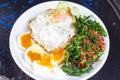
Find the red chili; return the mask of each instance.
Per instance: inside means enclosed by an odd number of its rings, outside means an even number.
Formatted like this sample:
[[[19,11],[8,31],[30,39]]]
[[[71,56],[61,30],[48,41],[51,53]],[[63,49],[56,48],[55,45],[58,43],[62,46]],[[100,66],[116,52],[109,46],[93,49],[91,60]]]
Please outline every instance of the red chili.
[[[80,67],[81,68],[84,66],[81,62]]]

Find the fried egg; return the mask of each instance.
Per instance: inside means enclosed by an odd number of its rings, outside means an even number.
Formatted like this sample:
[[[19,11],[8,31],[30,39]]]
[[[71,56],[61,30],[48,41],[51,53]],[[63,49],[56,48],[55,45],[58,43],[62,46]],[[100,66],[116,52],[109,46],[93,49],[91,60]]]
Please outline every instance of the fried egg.
[[[73,18],[70,13],[69,9],[65,9],[59,8],[61,9],[50,9],[43,13],[39,15],[33,20],[30,21],[30,23],[31,35],[34,40],[41,45],[48,51],[50,51],[65,45],[68,41],[75,33],[74,34],[74,29],[72,25],[73,21],[74,21]]]
[[[18,44],[20,48],[24,50],[31,46],[33,43],[34,45],[34,42],[31,37],[29,32],[26,32],[24,33],[20,35],[19,34],[18,40]]]

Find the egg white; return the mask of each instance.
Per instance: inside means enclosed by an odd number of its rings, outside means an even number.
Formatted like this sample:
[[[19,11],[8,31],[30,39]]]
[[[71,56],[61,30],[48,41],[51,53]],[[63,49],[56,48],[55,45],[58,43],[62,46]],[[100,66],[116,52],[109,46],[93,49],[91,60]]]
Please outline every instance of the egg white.
[[[44,46],[47,51],[49,51],[64,45],[66,42],[67,44],[68,39],[72,37],[74,34],[74,30],[72,26],[72,22],[73,22],[72,18],[70,16],[66,16],[68,17],[66,21],[62,22],[57,22],[55,23],[51,21],[51,13],[46,11],[45,13],[38,15],[35,19],[30,22],[31,34],[34,40],[36,41],[43,46]]]
[[[40,74],[41,72],[44,73],[49,72],[53,69],[48,68],[50,67],[44,66],[43,66],[37,63],[37,61],[33,61],[32,67],[33,67],[34,72]]]

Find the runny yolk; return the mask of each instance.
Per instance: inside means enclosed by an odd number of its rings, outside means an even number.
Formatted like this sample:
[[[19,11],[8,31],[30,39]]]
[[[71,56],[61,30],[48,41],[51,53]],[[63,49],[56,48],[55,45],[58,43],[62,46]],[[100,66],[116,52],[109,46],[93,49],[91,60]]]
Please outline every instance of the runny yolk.
[[[51,63],[50,56],[49,54],[45,53],[42,55],[41,54],[41,59],[42,60],[38,61],[38,65],[39,64],[43,66],[46,66],[50,68],[52,68],[53,67]]]
[[[59,61],[63,60],[65,56],[65,52],[64,48],[58,48],[51,51],[51,54],[52,52],[51,59],[54,61]]]
[[[30,35],[31,34],[25,33],[27,34],[23,34],[20,38],[20,40],[22,47],[24,47],[26,49],[32,45],[32,41]]]
[[[27,55],[33,63],[34,60],[40,60],[41,58],[40,54],[36,52],[30,51],[29,51]]]

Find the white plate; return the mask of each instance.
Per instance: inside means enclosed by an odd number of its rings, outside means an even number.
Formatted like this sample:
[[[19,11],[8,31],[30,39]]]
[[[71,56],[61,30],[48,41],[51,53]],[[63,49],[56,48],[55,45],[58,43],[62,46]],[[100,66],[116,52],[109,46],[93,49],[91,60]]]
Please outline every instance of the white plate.
[[[13,27],[11,32],[9,41],[10,49],[12,56],[18,66],[19,66],[21,70],[33,78],[39,80],[83,80],[87,79],[91,77],[95,74],[101,69],[105,62],[108,56],[109,48],[109,36],[105,37],[105,42],[106,46],[104,54],[100,58],[98,62],[94,63],[93,67],[95,67],[88,73],[86,73],[81,76],[76,76],[78,77],[72,76],[58,76],[55,74],[41,74],[39,75],[34,73],[32,70],[31,66],[26,63],[24,59],[24,51],[19,48],[18,46],[17,39],[19,35],[30,30],[28,28],[29,23],[28,25],[30,19],[33,18],[39,14],[50,8],[56,8],[56,6],[59,1],[52,1],[48,2],[45,2],[37,5],[29,9],[20,16],[15,23]],[[93,13],[93,12],[86,8],[78,4],[72,2],[68,2],[72,5],[78,8],[81,12],[87,16],[92,15],[94,19],[102,25],[106,32],[107,32],[107,31],[104,24],[103,23],[100,19],[101,18],[98,18],[96,14]]]

